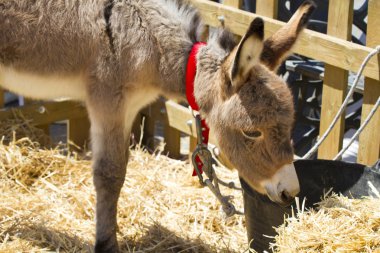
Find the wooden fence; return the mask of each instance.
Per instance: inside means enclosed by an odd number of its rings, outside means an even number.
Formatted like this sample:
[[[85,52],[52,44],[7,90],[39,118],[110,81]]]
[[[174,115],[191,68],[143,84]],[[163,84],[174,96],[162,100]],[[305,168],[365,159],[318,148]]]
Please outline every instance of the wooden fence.
[[[378,29],[380,25],[380,17],[376,14],[380,12],[380,1],[374,0],[369,0],[367,34],[367,46],[363,46],[347,41],[351,38],[353,15],[353,0],[345,1],[330,1],[329,7],[327,35],[309,30],[304,31],[292,52],[324,62],[325,66],[320,129],[321,134],[327,129],[342,103],[347,92],[348,80],[348,71],[357,72],[364,58],[372,51],[375,46],[380,44],[380,33]],[[224,25],[237,35],[243,36],[249,24],[255,17],[260,16],[265,20],[265,37],[270,36],[285,24],[277,19],[278,0],[256,0],[256,13],[251,13],[241,10],[242,0],[224,0],[224,5],[205,0],[192,0],[193,4],[199,9],[205,22],[212,27],[217,27],[221,25],[221,17],[223,17]],[[370,165],[379,160],[380,150],[380,111],[378,111],[359,138],[358,163]],[[365,87],[363,97],[362,120],[364,120],[380,95],[380,57],[374,57],[368,64],[364,71],[365,81]],[[170,127],[194,137],[195,133],[194,122],[188,109],[168,100],[160,110],[166,112],[166,120]],[[331,159],[341,150],[344,131],[344,117],[341,118],[319,150],[318,158]],[[190,147],[195,143],[192,137]],[[170,144],[166,150],[171,150]]]
[[[363,60],[380,41],[380,16],[380,0],[369,0],[367,38],[367,45],[363,46],[349,42],[352,30],[353,10],[353,0],[338,1],[330,0],[328,19],[328,35],[306,30],[301,36],[293,51],[298,54],[324,62],[325,67],[321,119],[321,134],[327,128],[342,102],[347,91],[347,85],[348,71],[357,72]],[[176,158],[180,156],[180,135],[186,134],[190,136],[190,151],[195,144],[195,123],[188,109],[172,101],[161,101],[144,109],[137,118],[134,127],[134,132],[138,132],[138,127],[143,117],[145,118],[144,137],[145,145],[150,143],[156,132],[157,121],[163,126],[163,134],[166,144],[165,149],[171,156]],[[224,0],[224,5],[205,0],[192,0],[193,4],[199,9],[205,23],[210,26],[217,27],[221,25],[219,18],[223,17],[224,25],[237,35],[242,36],[253,19],[258,16],[262,17],[265,22],[265,36],[268,37],[285,24],[277,19],[278,0],[256,0],[256,13],[251,13],[241,10],[242,0]],[[65,101],[63,102],[42,104],[46,107],[45,114],[34,105],[29,105],[19,110],[27,111],[27,116],[35,119],[37,125],[44,125],[58,120],[70,119],[68,138],[81,145],[88,136],[88,123],[83,108],[72,102]],[[359,139],[358,163],[372,164],[379,159],[380,149],[380,111],[378,111]],[[380,95],[380,57],[375,57],[368,64],[363,73],[365,77],[365,87],[363,97],[362,120],[364,120]],[[342,147],[344,121],[343,116],[320,149],[318,154],[319,158],[332,159]],[[10,114],[6,111],[0,111],[0,120]],[[3,97],[0,92],[0,108],[3,103]]]
[[[348,71],[357,72],[364,58],[372,51],[375,46],[380,44],[380,34],[379,30],[380,24],[380,0],[368,0],[367,46],[363,46],[346,41],[351,38],[353,15],[353,0],[337,1],[329,0],[328,35],[306,30],[301,36],[293,51],[298,54],[322,61],[326,63],[323,91],[321,122],[321,134],[325,131],[341,105],[347,90]],[[270,36],[285,24],[277,20],[277,0],[257,0],[256,7],[256,14],[246,12],[238,9],[242,3],[238,0],[225,1],[225,6],[205,0],[193,0],[194,5],[199,8],[206,23],[212,26],[219,26],[219,17],[223,16],[225,26],[238,35],[243,35],[252,19],[258,16],[264,17],[265,23],[265,37]],[[359,140],[358,163],[372,164],[379,159],[380,149],[380,111],[377,112],[371,122],[360,136]],[[380,95],[380,56],[371,60],[364,71],[365,78],[365,86],[363,98],[362,120],[364,120]],[[319,158],[332,159],[342,147],[344,123],[344,118],[342,117],[320,149],[318,154]]]
[[[28,100],[24,106],[8,108],[4,108],[5,100],[5,92],[0,89],[0,109],[0,121],[0,125],[2,121],[15,117],[13,115],[19,115],[19,113],[14,113],[14,109],[18,111],[27,119],[31,119],[33,125],[44,130],[47,135],[50,135],[50,124],[61,121],[66,121],[67,125],[66,130],[67,142],[71,141],[80,147],[82,147],[88,144],[89,136],[89,128],[90,124],[88,119],[86,110],[81,103],[70,101],[54,101],[46,102],[32,101]]]

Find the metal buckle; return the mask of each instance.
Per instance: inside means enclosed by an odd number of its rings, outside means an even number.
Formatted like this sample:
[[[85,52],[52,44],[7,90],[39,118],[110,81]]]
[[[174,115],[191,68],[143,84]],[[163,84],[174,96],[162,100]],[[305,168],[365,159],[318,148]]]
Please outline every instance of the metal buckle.
[[[199,112],[198,114],[193,114],[196,122],[197,139],[197,143],[196,148],[193,153],[192,156],[192,163],[195,169],[201,185],[205,186],[206,184],[201,173],[200,168],[201,165],[197,163],[196,159],[198,156],[200,160],[203,164],[203,170],[211,181],[213,180],[212,174],[213,174],[211,170],[212,170],[212,155],[208,148],[203,142],[202,127],[200,114],[199,116]]]
[[[237,211],[232,203],[230,203],[229,198],[222,195],[219,188],[218,179],[215,173],[212,165],[213,163],[213,159],[211,151],[208,149],[207,145],[203,143],[202,126],[201,118],[199,113],[195,111],[190,108],[193,116],[194,116],[196,124],[197,140],[197,144],[195,149],[192,155],[192,163],[197,174],[199,181],[202,186],[207,186],[216,197],[221,204],[223,210],[227,217],[229,217],[235,214],[242,214],[241,212]],[[203,164],[203,170],[208,178],[204,179],[203,175],[201,173],[200,168],[200,164],[197,163],[197,156]]]

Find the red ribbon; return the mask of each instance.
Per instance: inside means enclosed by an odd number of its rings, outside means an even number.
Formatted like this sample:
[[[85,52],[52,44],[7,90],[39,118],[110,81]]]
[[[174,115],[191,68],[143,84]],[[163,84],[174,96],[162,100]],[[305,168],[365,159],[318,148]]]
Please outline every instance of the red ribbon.
[[[197,62],[196,57],[198,52],[200,48],[207,44],[203,42],[198,42],[193,45],[189,56],[187,64],[186,77],[186,94],[188,102],[191,108],[196,111],[199,111],[199,107],[195,99],[194,94],[194,82],[196,74],[196,66]],[[201,121],[202,131],[202,142],[206,145],[208,144],[209,134],[209,128],[206,123],[204,119]],[[203,173],[203,164],[198,156],[196,158],[196,162],[199,166],[200,172]],[[193,176],[198,176],[196,171],[194,168]]]

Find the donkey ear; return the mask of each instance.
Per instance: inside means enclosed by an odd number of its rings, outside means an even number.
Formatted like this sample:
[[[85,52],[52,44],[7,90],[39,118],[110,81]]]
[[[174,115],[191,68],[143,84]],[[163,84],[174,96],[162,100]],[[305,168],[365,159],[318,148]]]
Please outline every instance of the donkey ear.
[[[264,28],[264,21],[260,18],[255,18],[251,23],[249,27],[247,32],[239,44],[237,49],[235,58],[233,61],[231,71],[231,76],[232,84],[235,85],[243,81],[246,77],[250,70],[255,64],[259,62],[261,53],[263,48]]]
[[[264,48],[261,55],[261,62],[268,67],[271,71],[276,71],[282,62],[287,56],[289,54],[292,47],[295,43],[300,33],[306,26],[311,15],[316,7],[315,3],[311,0],[306,0],[299,8],[286,25],[285,25],[274,34],[270,37],[264,42]]]

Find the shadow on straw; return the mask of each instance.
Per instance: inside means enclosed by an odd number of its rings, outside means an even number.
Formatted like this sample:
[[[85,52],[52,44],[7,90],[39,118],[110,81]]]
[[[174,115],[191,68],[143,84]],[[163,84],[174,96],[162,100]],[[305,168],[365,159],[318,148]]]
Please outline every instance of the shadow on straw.
[[[47,226],[41,223],[36,223],[28,219],[18,222],[11,227],[6,230],[3,234],[8,234],[10,238],[9,240],[15,240],[20,239],[29,242],[31,246],[45,250],[61,252],[92,252],[92,247],[91,243],[83,241],[82,239],[68,232],[62,232],[56,229]]]
[[[14,240],[18,239],[26,241],[34,248],[40,248],[45,251],[68,252],[72,253],[93,252],[93,246],[92,242],[84,241],[83,239],[68,232],[62,232],[56,229],[47,226],[41,223],[36,223],[28,219],[23,221],[18,222],[1,234],[8,234],[10,239],[7,240]],[[127,238],[122,242],[120,242],[120,248],[122,253],[147,253],[151,252],[158,253],[174,252],[179,253],[194,253],[203,252],[201,253],[215,252],[215,249],[205,243],[200,239],[191,239],[183,238],[159,224],[155,224],[149,227],[148,227],[144,236],[137,240],[133,238]],[[227,248],[225,252],[230,252]]]
[[[184,253],[196,253],[200,252],[205,253],[210,252],[215,252],[215,249],[208,245],[198,238],[197,239],[183,238],[177,235],[173,232],[161,225],[161,224],[156,223],[151,226],[147,228],[146,232],[143,237],[139,238],[137,241],[128,239],[120,244],[121,252],[146,253],[152,252],[157,253],[165,253],[169,252]],[[230,252],[227,249],[226,252]]]

